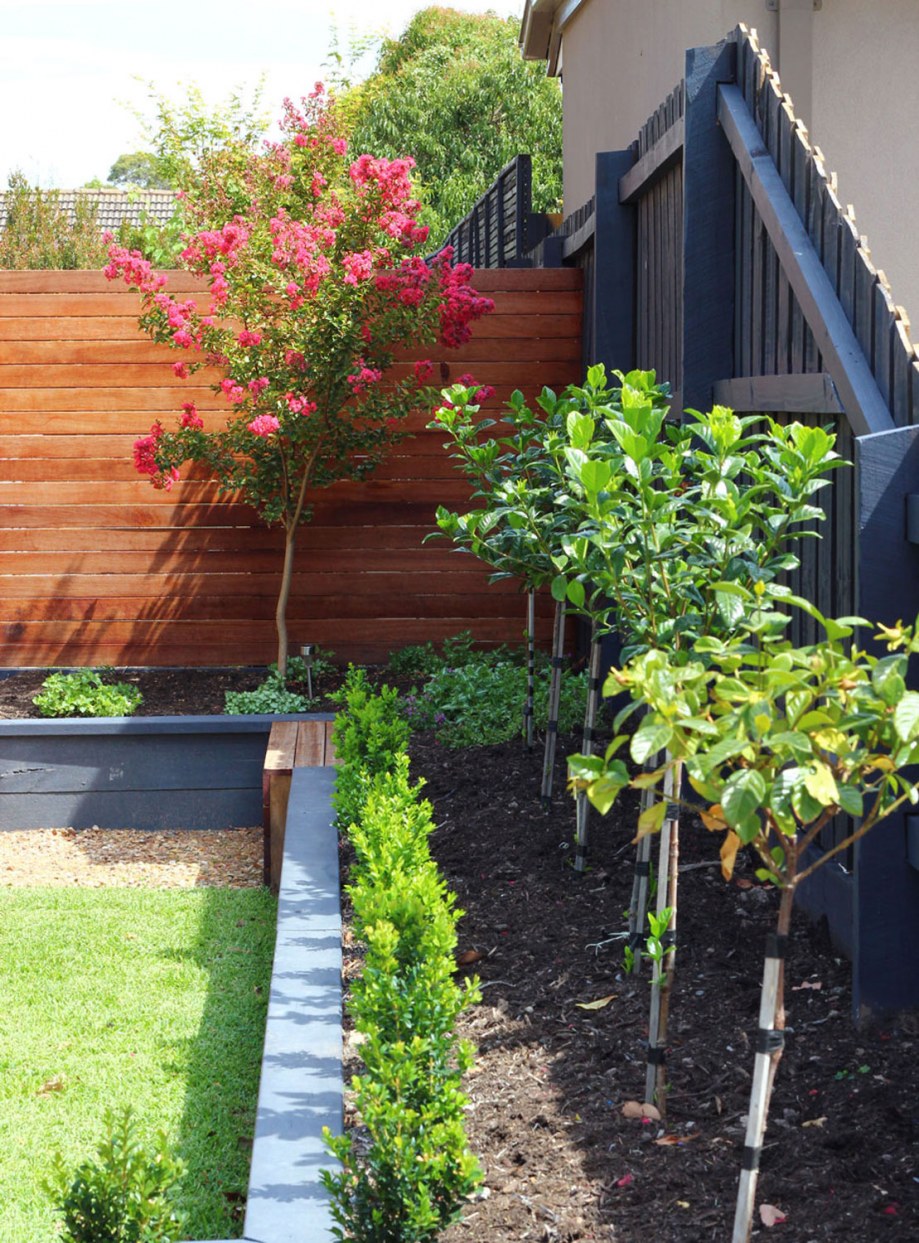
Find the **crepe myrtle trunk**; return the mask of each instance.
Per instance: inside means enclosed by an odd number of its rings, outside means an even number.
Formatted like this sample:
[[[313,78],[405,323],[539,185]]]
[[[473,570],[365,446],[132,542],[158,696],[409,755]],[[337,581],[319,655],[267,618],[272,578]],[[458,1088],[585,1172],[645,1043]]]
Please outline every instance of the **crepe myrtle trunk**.
[[[275,616],[277,636],[277,665],[280,678],[286,681],[288,664],[288,645],[287,613],[291,589],[297,532],[304,515],[307,490],[313,476],[314,467],[323,445],[321,436],[303,465],[295,502],[283,518],[285,533],[284,559]]]
[[[297,525],[291,525],[286,528],[283,566],[275,616],[277,636],[277,665],[280,678],[286,681],[288,661],[287,609],[289,604],[296,539]]]

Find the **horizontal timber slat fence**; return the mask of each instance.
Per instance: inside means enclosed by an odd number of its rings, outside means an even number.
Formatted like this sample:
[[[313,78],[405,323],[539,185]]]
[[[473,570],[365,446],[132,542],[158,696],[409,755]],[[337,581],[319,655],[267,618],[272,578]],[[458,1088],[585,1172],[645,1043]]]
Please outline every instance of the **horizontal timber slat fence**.
[[[0,667],[131,665],[157,666],[263,664],[275,658],[274,608],[281,562],[282,535],[261,525],[249,508],[191,474],[165,494],[133,471],[132,444],[157,418],[170,425],[184,400],[195,400],[207,426],[219,426],[226,408],[198,372],[191,383],[174,379],[171,350],[154,344],[137,328],[139,296],[110,285],[95,272],[0,272]],[[401,444],[369,480],[337,484],[316,494],[313,520],[300,531],[289,619],[291,643],[319,643],[342,659],[380,660],[393,648],[470,630],[482,643],[520,642],[524,621],[524,599],[515,583],[487,584],[487,572],[444,540],[425,543],[438,503],[461,507],[468,494],[437,433],[426,430],[427,411],[409,416],[414,437]],[[405,371],[414,357],[430,357],[444,386],[468,372],[497,390],[487,409],[495,412],[516,387],[532,399],[545,383],[555,388],[580,379],[582,277],[572,270],[477,271],[473,282],[496,301],[495,312],[478,323],[471,342],[459,350],[423,351],[394,366]],[[202,289],[195,279],[176,272],[169,283],[177,293]],[[548,639],[551,605],[543,605],[538,625]]]

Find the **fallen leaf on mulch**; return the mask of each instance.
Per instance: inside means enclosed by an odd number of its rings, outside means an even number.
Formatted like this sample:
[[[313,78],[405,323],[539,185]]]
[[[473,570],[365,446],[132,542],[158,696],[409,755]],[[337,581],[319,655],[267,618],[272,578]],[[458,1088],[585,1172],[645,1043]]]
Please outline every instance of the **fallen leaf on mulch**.
[[[634,1180],[633,1174],[627,1173],[615,1182],[616,1187],[620,1188],[624,1188],[630,1185]]]
[[[782,1210],[775,1206],[770,1204],[762,1204],[759,1208],[759,1214],[762,1222],[768,1229],[787,1220],[786,1215]]]
[[[458,966],[467,966],[479,961],[485,956],[482,952],[474,949],[468,949],[457,954],[456,961]]]
[[[622,1108],[622,1116],[629,1118],[637,1118],[655,1120],[660,1121],[661,1115],[659,1111],[654,1105],[633,1100],[625,1102]]]
[[[818,991],[822,989],[823,985],[821,981],[805,981],[797,986],[793,986],[792,991],[799,991],[807,989]]]
[[[653,1141],[657,1146],[681,1146],[696,1139],[700,1138],[700,1134],[696,1133],[682,1136],[674,1135],[664,1135]]]
[[[617,995],[610,995],[585,1003],[576,1003],[577,1008],[593,1011],[602,1009],[615,999]]]
[[[825,1115],[817,1118],[807,1120],[802,1123],[802,1128],[811,1128],[813,1127],[822,1128],[828,1119]]]

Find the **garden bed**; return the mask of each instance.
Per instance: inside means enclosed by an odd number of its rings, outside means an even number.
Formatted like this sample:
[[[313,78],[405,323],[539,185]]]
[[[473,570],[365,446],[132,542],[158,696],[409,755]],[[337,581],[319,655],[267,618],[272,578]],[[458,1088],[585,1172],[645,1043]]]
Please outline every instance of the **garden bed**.
[[[516,743],[454,752],[418,736],[412,746],[414,771],[426,778],[437,825],[431,848],[462,909],[460,953],[481,955],[470,967],[483,981],[483,1003],[465,1014],[462,1032],[479,1046],[475,1068],[468,1079],[470,1143],[485,1168],[484,1193],[446,1237],[447,1243],[600,1240],[622,1243],[721,1243],[730,1236],[752,1068],[764,939],[774,926],[776,893],[753,882],[752,870],[742,866],[730,886],[721,879],[711,838],[698,824],[687,826],[683,843],[677,973],[669,1052],[671,1103],[665,1126],[625,1119],[622,1104],[643,1096],[649,982],[623,975],[621,934],[631,891],[634,821],[625,811],[592,820],[589,872],[581,876],[571,869],[573,812],[560,766],[551,814],[541,812],[537,795],[541,758]],[[784,1209],[788,1222],[756,1235],[797,1240],[915,1240],[919,1230],[919,1026],[909,1018],[857,1031],[851,1022],[850,965],[835,955],[824,932],[799,916],[788,963],[789,1038],[776,1082],[757,1201]],[[561,739],[561,755],[578,748],[578,738]],[[579,1007],[611,997],[598,1010]]]
[[[648,983],[622,975],[621,933],[630,890],[633,823],[623,812],[593,823],[589,873],[579,877],[570,867],[573,815],[559,762],[552,811],[544,815],[537,796],[541,756],[514,744],[452,751],[419,734],[412,742],[413,763],[435,805],[434,854],[465,911],[459,950],[482,956],[469,966],[484,982],[483,1002],[463,1017],[464,1032],[480,1049],[468,1083],[470,1140],[485,1169],[484,1191],[447,1235],[447,1243],[572,1243],[580,1241],[719,1243],[728,1236],[743,1138],[765,933],[773,927],[775,896],[741,866],[734,884],[725,885],[713,860],[712,840],[697,824],[685,828],[677,978],[670,1050],[672,1104],[665,1127],[622,1118],[622,1103],[642,1096]],[[821,928],[798,920],[789,961],[789,1040],[778,1074],[758,1200],[784,1209],[788,1222],[769,1231],[757,1221],[758,1237],[905,1243],[919,1235],[919,1026],[909,1017],[859,1030],[851,1024],[850,965],[835,954]],[[346,978],[358,969],[346,928]],[[579,746],[576,737],[561,741],[560,756]],[[346,1076],[358,1067],[347,1042]],[[598,1010],[579,1008],[611,996]],[[9,684],[0,682],[0,711]]]

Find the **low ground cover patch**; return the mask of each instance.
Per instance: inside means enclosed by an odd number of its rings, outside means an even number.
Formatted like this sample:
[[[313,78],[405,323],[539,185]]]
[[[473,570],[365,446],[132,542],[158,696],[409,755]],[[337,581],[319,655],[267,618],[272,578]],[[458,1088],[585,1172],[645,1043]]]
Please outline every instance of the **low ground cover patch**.
[[[56,1150],[73,1166],[96,1150],[104,1108],[132,1106],[144,1132],[165,1128],[188,1169],[179,1194],[188,1238],[239,1237],[245,1200],[275,929],[275,902],[265,890],[71,890],[38,888],[0,892],[0,1144],[5,1157],[0,1166],[0,1238],[6,1243],[47,1243],[56,1236],[53,1208],[40,1186]]]

